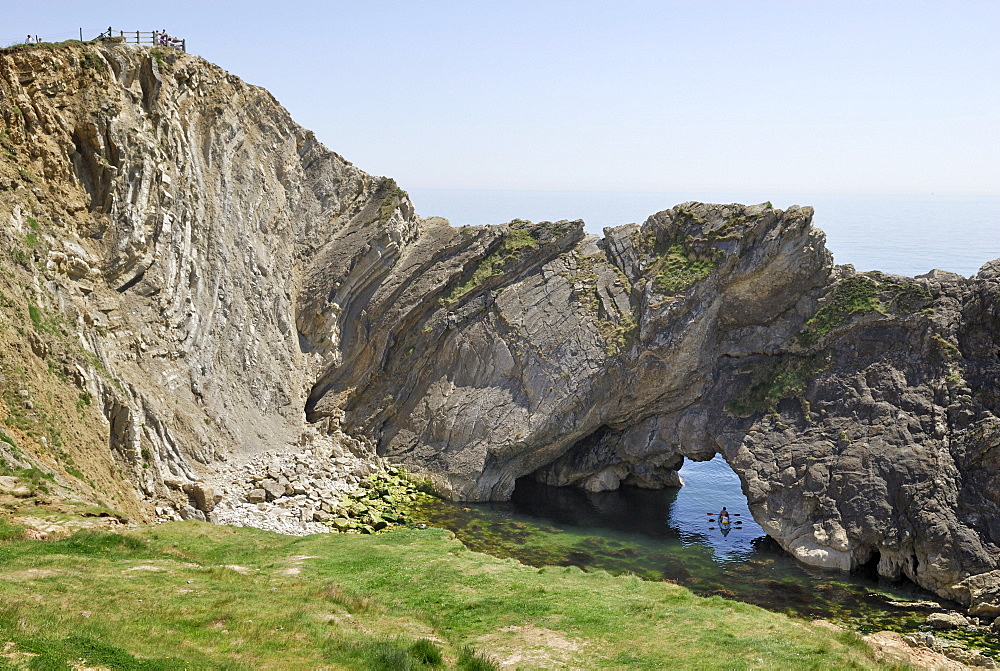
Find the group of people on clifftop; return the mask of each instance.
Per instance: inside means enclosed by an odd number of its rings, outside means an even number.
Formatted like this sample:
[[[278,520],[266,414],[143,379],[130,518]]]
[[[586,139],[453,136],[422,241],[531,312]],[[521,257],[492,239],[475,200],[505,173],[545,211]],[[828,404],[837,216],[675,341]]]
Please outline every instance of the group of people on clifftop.
[[[183,41],[177,38],[171,36],[164,31],[153,31],[153,43],[160,46],[170,46],[174,47],[181,46]]]
[[[152,43],[157,46],[164,46],[179,47],[183,46],[184,41],[169,35],[165,30],[159,31],[152,31]],[[102,32],[98,38],[108,38],[115,37],[113,29],[109,26],[106,32]],[[127,33],[119,30],[119,37],[128,37]],[[138,33],[133,33],[137,41],[138,39]]]

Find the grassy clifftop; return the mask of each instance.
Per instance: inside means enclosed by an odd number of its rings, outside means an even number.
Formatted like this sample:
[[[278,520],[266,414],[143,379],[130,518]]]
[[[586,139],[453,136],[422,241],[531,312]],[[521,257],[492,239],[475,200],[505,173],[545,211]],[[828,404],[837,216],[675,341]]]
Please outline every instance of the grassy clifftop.
[[[123,535],[91,530],[51,543],[22,540],[19,529],[0,521],[0,557],[5,569],[0,585],[0,668],[303,668],[496,668],[499,664],[512,668],[873,668],[877,665],[858,636],[812,626],[745,604],[697,597],[677,585],[561,568],[539,569],[469,551],[446,531],[408,529],[372,536],[334,534],[295,538],[260,531],[187,522],[145,528]]]

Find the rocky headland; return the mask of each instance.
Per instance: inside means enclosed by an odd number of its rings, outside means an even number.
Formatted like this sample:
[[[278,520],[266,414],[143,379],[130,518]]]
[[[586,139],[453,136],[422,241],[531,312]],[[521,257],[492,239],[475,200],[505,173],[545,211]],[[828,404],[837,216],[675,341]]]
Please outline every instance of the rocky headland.
[[[338,507],[391,463],[403,466],[454,500],[505,499],[521,476],[598,492],[627,484],[650,487],[676,486],[682,458],[707,459],[721,453],[739,476],[755,519],[785,548],[804,563],[847,570],[874,561],[883,576],[906,577],[987,617],[1000,616],[1000,487],[1000,261],[969,278],[937,271],[913,279],[835,265],[808,208],[685,203],[593,237],[578,222],[513,222],[485,227],[452,227],[444,219],[419,217],[394,180],[369,176],[316,141],[269,94],[194,56],[132,45],[71,43],[7,49],[0,54],[0,360],[5,418],[0,455],[9,473],[43,472],[52,482],[144,521],[185,515],[297,533],[337,529]],[[343,503],[378,527],[372,506]]]

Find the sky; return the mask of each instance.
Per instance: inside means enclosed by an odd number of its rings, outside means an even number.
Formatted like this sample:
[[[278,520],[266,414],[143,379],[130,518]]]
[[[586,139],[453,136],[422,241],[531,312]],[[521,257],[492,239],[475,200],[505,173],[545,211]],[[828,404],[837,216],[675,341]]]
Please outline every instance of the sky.
[[[391,176],[408,189],[525,189],[587,191],[716,191],[1000,196],[1000,2],[849,1],[577,2],[390,1],[296,2],[40,2],[3,4],[0,45],[19,41],[29,32],[51,41],[94,36],[109,25],[121,30],[163,30],[187,40],[188,50],[273,93],[301,125],[313,130],[327,146],[370,173]]]

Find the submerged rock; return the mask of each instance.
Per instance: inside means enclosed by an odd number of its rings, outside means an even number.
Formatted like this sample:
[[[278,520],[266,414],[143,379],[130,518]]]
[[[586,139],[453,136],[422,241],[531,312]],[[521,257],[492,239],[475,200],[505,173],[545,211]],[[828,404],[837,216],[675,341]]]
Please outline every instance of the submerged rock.
[[[369,176],[323,146],[266,93],[193,56],[177,53],[162,61],[135,44],[20,47],[0,53],[0,247],[7,250],[4,292],[18,292],[33,325],[11,341],[17,357],[34,357],[106,433],[100,445],[130,485],[129,495],[163,513],[298,533],[322,532],[343,519],[371,533],[403,499],[374,483],[350,516],[336,506],[390,461],[403,464],[453,500],[507,499],[521,476],[597,492],[622,486],[675,487],[684,457],[705,461],[720,452],[739,476],[756,521],[790,553],[810,564],[846,570],[874,562],[883,576],[908,577],[986,618],[1000,612],[1000,260],[970,279],[938,271],[912,279],[834,265],[808,208],[685,203],[593,237],[578,220],[460,228],[417,216],[407,195],[390,179]],[[46,464],[41,436],[36,451],[0,445],[7,463]],[[61,469],[106,477],[106,454]],[[46,396],[25,391],[15,406],[35,413]]]
[[[969,626],[971,623],[966,617],[958,613],[931,613],[926,620],[926,624],[935,629],[944,630],[955,629]]]

